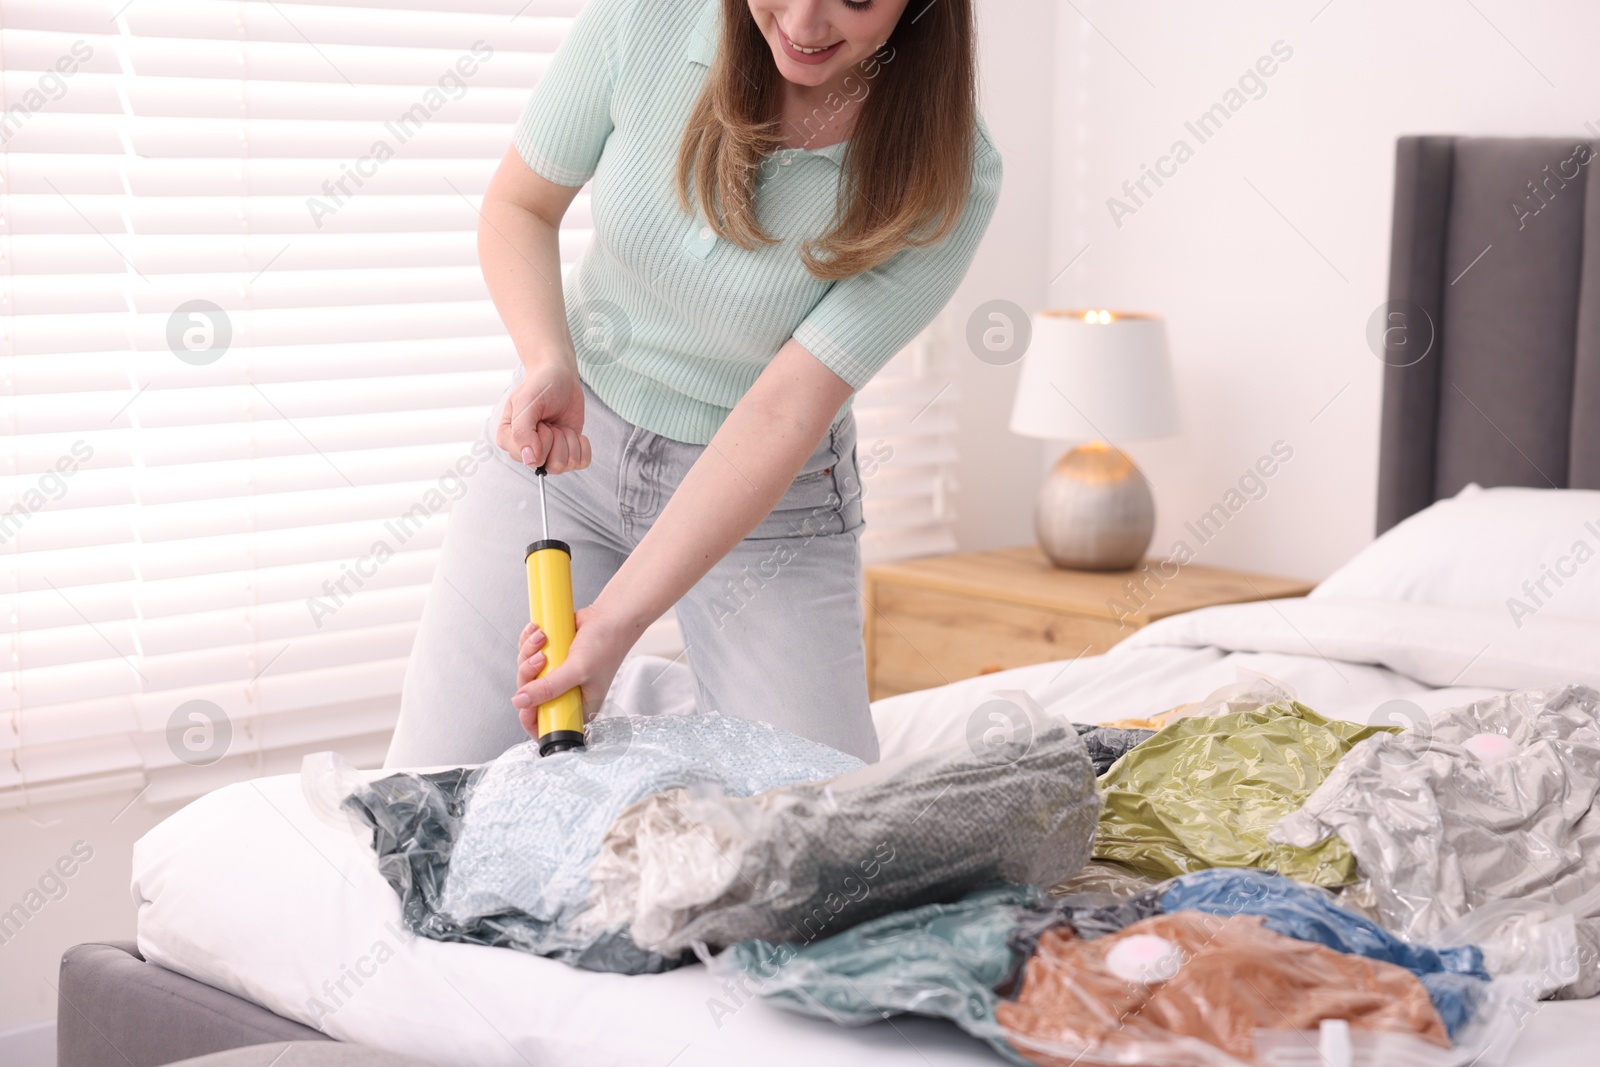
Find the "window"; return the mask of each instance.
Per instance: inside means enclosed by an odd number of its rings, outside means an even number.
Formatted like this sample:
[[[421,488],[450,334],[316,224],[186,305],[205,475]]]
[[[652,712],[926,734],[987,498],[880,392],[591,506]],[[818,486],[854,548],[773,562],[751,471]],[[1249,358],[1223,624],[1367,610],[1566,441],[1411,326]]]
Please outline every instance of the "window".
[[[31,803],[87,790],[147,786],[151,799],[189,795],[244,774],[294,770],[302,753],[332,747],[369,766],[380,761],[397,711],[400,682],[462,463],[515,359],[475,265],[476,205],[523,103],[582,0],[131,0],[0,0],[0,261],[0,426],[0,596],[6,657],[0,711],[0,803]],[[933,382],[933,349],[919,340],[858,401],[864,467],[875,441],[892,456],[868,477],[868,554],[879,559],[951,547],[943,506],[954,398]],[[563,262],[574,262],[588,242],[588,199],[580,194],[562,231]]]

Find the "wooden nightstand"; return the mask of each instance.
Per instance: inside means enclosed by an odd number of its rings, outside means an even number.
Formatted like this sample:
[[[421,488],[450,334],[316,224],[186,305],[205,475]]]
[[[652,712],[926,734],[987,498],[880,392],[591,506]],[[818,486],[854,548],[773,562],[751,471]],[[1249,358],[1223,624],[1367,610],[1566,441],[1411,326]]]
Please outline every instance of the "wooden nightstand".
[[[1315,583],[1246,573],[1192,564],[1176,568],[1151,559],[1141,570],[1114,572],[1069,571],[1054,567],[1035,546],[921,559],[867,568],[865,640],[870,694],[875,699],[1018,666],[1102,653],[1148,623],[1167,616],[1211,605],[1306,595]]]

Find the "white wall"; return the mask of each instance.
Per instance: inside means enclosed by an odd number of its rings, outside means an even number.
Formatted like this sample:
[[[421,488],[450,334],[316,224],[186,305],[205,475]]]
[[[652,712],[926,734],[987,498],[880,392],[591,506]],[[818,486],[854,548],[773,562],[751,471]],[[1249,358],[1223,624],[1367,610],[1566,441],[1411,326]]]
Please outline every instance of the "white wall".
[[[1401,134],[1547,135],[1600,137],[1600,6],[1589,0],[1323,0],[1215,2],[1075,0],[1058,8],[1051,265],[1065,264],[1087,244],[1091,249],[1048,293],[1054,306],[1106,306],[1154,310],[1168,317],[1184,424],[1180,437],[1128,446],[1155,486],[1159,515],[1154,551],[1165,552],[1189,519],[1208,509],[1275,440],[1292,445],[1295,457],[1198,557],[1200,562],[1321,578],[1371,539],[1374,515],[1381,367],[1363,339],[1368,317],[1386,296],[1394,140]],[[1204,145],[1184,129],[1279,39],[1293,49],[1258,99],[1249,101]],[[1196,153],[1117,228],[1105,202],[1182,137]]]
[[[1041,445],[1006,431],[1019,367],[989,365],[972,355],[961,335],[972,311],[987,300],[1007,299],[1030,313],[1046,304],[1051,232],[1047,223],[1052,209],[1052,149],[1056,0],[978,0],[981,110],[1005,165],[1002,192],[993,220],[964,283],[952,301],[948,319],[954,326],[954,385],[961,395],[956,535],[963,551],[1022,544],[1032,540],[1032,505]]]
[[[0,1033],[56,1017],[56,984],[61,954],[72,945],[89,941],[133,938],[136,909],[129,889],[132,845],[137,838],[180,806],[174,803],[151,805],[135,800],[135,789],[78,800],[0,811],[0,911],[8,911],[34,890],[48,901],[17,931],[7,926],[0,948]],[[72,875],[40,884],[65,856]],[[72,857],[73,845],[79,845],[78,856],[90,855],[84,863]],[[6,1047],[0,1047],[0,1063],[11,1063]]]

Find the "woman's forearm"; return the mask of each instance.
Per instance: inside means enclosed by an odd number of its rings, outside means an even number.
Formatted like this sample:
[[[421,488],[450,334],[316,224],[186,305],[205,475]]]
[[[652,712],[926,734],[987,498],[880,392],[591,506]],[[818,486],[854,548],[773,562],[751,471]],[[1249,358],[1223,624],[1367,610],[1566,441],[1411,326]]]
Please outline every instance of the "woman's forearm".
[[[782,497],[853,389],[797,343],[790,340],[731,411],[709,445],[695,463],[649,531],[602,592],[595,604],[636,636],[668,609],[769,514]]]
[[[480,212],[478,247],[480,265],[489,293],[525,367],[554,358],[576,365],[567,325],[561,280],[559,224],[577,190],[547,182],[529,169],[513,151],[508,153],[485,193]]]

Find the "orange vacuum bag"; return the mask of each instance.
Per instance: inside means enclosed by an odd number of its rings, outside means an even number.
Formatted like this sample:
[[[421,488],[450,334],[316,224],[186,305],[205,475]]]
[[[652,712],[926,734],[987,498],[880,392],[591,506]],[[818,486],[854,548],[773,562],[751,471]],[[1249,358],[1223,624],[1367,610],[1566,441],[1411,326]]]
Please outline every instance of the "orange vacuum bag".
[[[998,1004],[997,1018],[1007,1039],[1029,1060],[1052,1067],[1081,1063],[1199,1064],[1210,1058],[1193,1044],[1196,1039],[1247,1063],[1254,1062],[1254,1030],[1316,1030],[1324,1019],[1345,1019],[1352,1030],[1386,1030],[1410,1033],[1444,1048],[1451,1047],[1445,1028],[1425,988],[1412,974],[1394,965],[1284,937],[1264,928],[1262,918],[1183,911],[1144,920],[1115,934],[1084,942],[1063,926],[1047,932],[1027,965],[1019,999]]]

